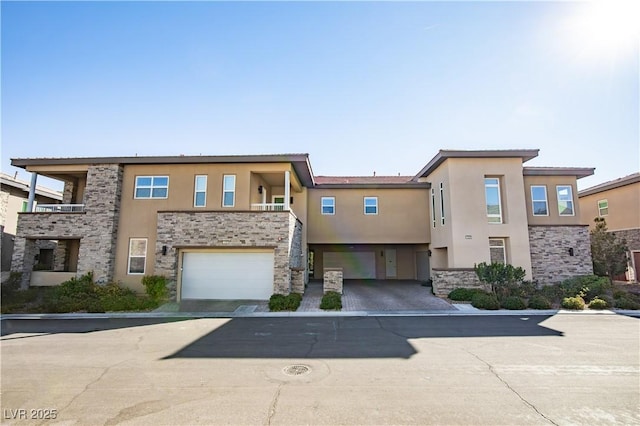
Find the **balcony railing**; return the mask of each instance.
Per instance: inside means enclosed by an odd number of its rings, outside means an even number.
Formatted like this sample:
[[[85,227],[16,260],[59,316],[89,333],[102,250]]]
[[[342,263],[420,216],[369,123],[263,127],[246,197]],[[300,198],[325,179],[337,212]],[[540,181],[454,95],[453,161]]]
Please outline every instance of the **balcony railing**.
[[[285,211],[285,207],[284,203],[254,203],[256,204],[251,204],[251,210],[258,211]]]
[[[84,212],[85,204],[38,204],[35,208],[35,212],[58,213],[80,212]]]

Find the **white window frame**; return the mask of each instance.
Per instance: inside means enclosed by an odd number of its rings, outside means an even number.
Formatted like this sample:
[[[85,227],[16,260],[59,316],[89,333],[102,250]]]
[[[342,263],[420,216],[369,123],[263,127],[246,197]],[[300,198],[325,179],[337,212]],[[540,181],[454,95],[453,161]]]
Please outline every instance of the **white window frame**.
[[[549,207],[548,200],[547,189],[546,185],[531,185],[530,190],[531,195],[531,199],[532,215],[535,216],[549,216]],[[536,202],[540,203],[541,202],[545,202],[545,206],[546,214],[540,214],[536,213],[535,204]],[[534,196],[534,188],[542,188],[544,191],[544,199],[536,199]]]
[[[321,197],[321,214],[324,215],[335,215],[335,197]],[[325,213],[324,207],[331,207],[332,211],[329,213]],[[330,201],[330,206],[329,204],[325,205],[325,201]]]
[[[484,176],[485,196],[485,207],[487,219],[489,224],[504,224],[503,220],[501,200],[501,178],[494,176]],[[498,213],[489,213],[489,205],[487,197],[487,193],[489,189],[497,189],[498,200]],[[493,180],[498,181],[495,183],[488,183],[489,180]]]
[[[441,225],[444,226],[445,224],[445,217],[444,196],[444,186],[442,182],[439,184],[440,194],[440,205],[441,221]]]
[[[505,266],[507,263],[506,240],[504,238],[489,238],[490,263],[494,263],[491,257],[491,249],[501,248],[503,253],[503,259]],[[498,241],[502,244],[498,245],[492,244],[492,242],[495,242]]]
[[[436,228],[437,221],[436,218],[436,204],[435,189],[431,187],[431,204],[432,224],[433,228]]]
[[[608,212],[609,208],[608,203],[608,199],[597,200],[598,213],[599,217],[601,217],[608,216]],[[601,203],[605,203],[606,204],[605,207],[601,207]],[[602,211],[605,210],[607,211],[603,215]]]
[[[135,176],[134,193],[134,199],[167,199],[169,194],[169,176],[163,175],[147,175],[143,176]],[[154,189],[166,189],[166,196],[162,197],[154,196],[153,193]],[[166,178],[168,184],[164,185],[154,185],[154,180],[157,178]],[[149,197],[141,197],[137,195],[139,189],[149,189]],[[147,178],[151,179],[151,185],[139,185],[137,180]]]
[[[364,197],[363,204],[363,210],[365,215],[377,215],[378,213],[378,198],[377,196],[371,197]],[[371,213],[367,212],[367,207],[374,207],[376,211]],[[367,201],[371,201],[371,200],[375,201],[375,205],[371,206],[372,205],[367,206]]]
[[[130,238],[128,257],[127,274],[130,275],[144,275],[146,271],[146,265],[148,246],[148,238]],[[137,255],[132,257],[132,249],[134,241],[144,241],[145,245],[144,256]],[[143,268],[143,272],[131,272],[131,262],[132,258],[144,258]]]
[[[228,208],[235,207],[235,197],[236,179],[236,175],[229,174],[225,174],[222,181],[223,185],[222,198],[222,207],[226,207]],[[232,204],[225,204],[226,198],[226,194],[232,194]],[[226,187],[227,178],[232,178],[232,188],[230,189]]]
[[[575,205],[573,195],[573,190],[571,185],[558,185],[556,186],[556,190],[558,205],[558,212],[560,216],[575,216]],[[563,213],[560,209],[561,202],[565,202],[570,203],[571,207],[571,214]],[[572,200],[566,201],[561,200],[560,195],[560,190],[564,188],[568,188],[570,199]]]
[[[206,207],[206,203],[207,183],[208,178],[207,175],[196,175],[194,179],[194,207]],[[201,192],[204,196],[204,201],[202,205],[198,205],[197,202],[197,197]],[[204,183],[204,188],[199,190],[198,187],[198,181],[199,179],[203,179]]]

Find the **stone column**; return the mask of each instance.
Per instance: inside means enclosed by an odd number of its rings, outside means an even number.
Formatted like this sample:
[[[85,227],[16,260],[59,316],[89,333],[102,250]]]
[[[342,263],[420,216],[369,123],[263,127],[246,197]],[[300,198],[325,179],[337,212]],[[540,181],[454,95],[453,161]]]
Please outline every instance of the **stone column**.
[[[67,240],[59,240],[54,251],[53,270],[58,272],[65,271],[65,267],[67,255]]]
[[[22,273],[21,289],[26,289],[29,287],[31,272],[32,272],[38,250],[36,244],[36,240],[28,239],[16,236],[14,243],[14,250],[12,260],[12,271]]]
[[[333,291],[342,294],[343,290],[343,272],[342,268],[324,268],[323,279],[323,290],[325,294],[329,291]]]

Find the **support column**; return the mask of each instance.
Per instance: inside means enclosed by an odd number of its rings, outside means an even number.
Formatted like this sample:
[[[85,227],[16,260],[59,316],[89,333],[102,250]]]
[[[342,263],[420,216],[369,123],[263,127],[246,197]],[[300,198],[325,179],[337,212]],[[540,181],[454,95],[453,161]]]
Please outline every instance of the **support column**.
[[[290,208],[290,171],[285,171],[284,195],[284,210],[289,212]]]
[[[37,179],[37,173],[33,172],[32,172],[27,205],[27,212],[33,212],[33,205],[35,200],[35,196]]]

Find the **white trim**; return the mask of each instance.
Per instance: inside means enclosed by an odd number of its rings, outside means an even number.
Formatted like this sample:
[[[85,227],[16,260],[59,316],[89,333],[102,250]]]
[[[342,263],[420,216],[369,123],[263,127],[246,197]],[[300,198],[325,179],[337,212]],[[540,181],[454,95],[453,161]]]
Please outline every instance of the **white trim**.
[[[146,264],[148,248],[148,238],[130,238],[130,242],[129,247],[128,256],[127,275],[144,275],[146,271]],[[132,256],[131,254],[132,246],[134,241],[145,241],[145,252],[144,256]],[[132,257],[139,258],[144,258],[143,272],[131,272],[131,261]]]
[[[485,205],[486,215],[488,219],[488,224],[502,224],[504,223],[503,219],[501,201],[501,181],[499,177],[491,176],[484,176],[485,198]],[[489,203],[487,197],[487,193],[488,189],[493,189],[497,189],[498,203],[498,213],[489,213]],[[487,180],[494,180],[498,183],[488,183]],[[490,219],[496,219],[497,217],[498,221],[493,221]]]
[[[206,203],[207,195],[206,197],[207,189],[207,182],[208,180],[207,175],[195,175],[194,182],[194,207],[206,207]],[[199,192],[204,194],[204,204],[202,205],[198,205],[196,204],[197,200],[197,196]],[[199,190],[197,189],[198,185],[198,178],[204,178],[204,188],[203,190]]]
[[[169,176],[165,175],[144,175],[140,176],[135,176],[134,183],[134,199],[167,199],[169,192]],[[162,188],[166,188],[166,196],[162,197],[153,197],[153,189],[160,189]],[[149,197],[141,197],[137,196],[138,189],[150,189]],[[166,186],[162,185],[155,186],[153,180],[157,178],[166,178],[167,182]],[[142,178],[147,178],[151,179],[151,185],[138,185],[138,179]]]
[[[435,198],[435,189],[431,187],[431,214],[432,226],[435,230],[437,222],[436,218],[436,214],[435,210],[436,208],[435,203],[436,205]]]
[[[602,199],[597,201],[598,215],[599,217],[603,217],[608,216],[609,205],[608,204],[608,199]],[[606,208],[607,212],[608,213],[604,214],[601,213],[602,209],[600,206],[600,203],[602,202],[606,203]]]
[[[225,207],[230,208],[235,207],[235,198],[236,180],[236,175],[234,174],[225,174],[223,175],[222,186],[222,207]],[[233,179],[232,189],[225,189],[225,182],[227,177],[232,177]],[[232,204],[230,205],[225,204],[225,194],[230,192],[233,196]]]
[[[441,225],[444,226],[445,224],[445,219],[444,200],[444,187],[442,181],[439,186],[440,192],[440,205],[441,221]]]
[[[547,189],[546,185],[531,185],[530,187],[531,201],[532,215],[535,216],[549,216],[549,207]],[[546,208],[546,214],[536,214],[535,205],[536,202],[541,202],[544,201]],[[545,197],[544,200],[534,198],[533,189],[535,188],[543,188]]]
[[[560,216],[575,216],[575,202],[573,196],[573,189],[571,185],[556,185],[556,192],[558,204],[558,212]],[[560,204],[561,202],[560,198],[560,194],[559,192],[561,188],[568,188],[571,199],[570,201],[565,201],[571,203],[571,214],[563,214],[560,209]]]
[[[505,238],[494,238],[490,237],[489,240],[489,250],[490,254],[489,259],[492,264],[493,262],[491,258],[491,249],[501,248],[503,253],[503,259],[505,266],[507,263],[506,240]],[[491,241],[499,241],[503,244],[499,245],[493,245],[492,246]]]
[[[321,215],[335,215],[336,205],[335,197],[321,197]],[[324,210],[324,206],[325,208],[324,201],[326,200],[331,200],[331,206],[327,205],[327,207],[331,207],[333,212],[329,213],[325,213]]]
[[[378,197],[376,196],[366,196],[364,197],[363,198],[363,211],[365,215],[378,215]],[[375,200],[375,205],[373,206],[367,206],[367,200]],[[372,213],[368,213],[367,211],[367,207],[374,207],[376,212]]]

